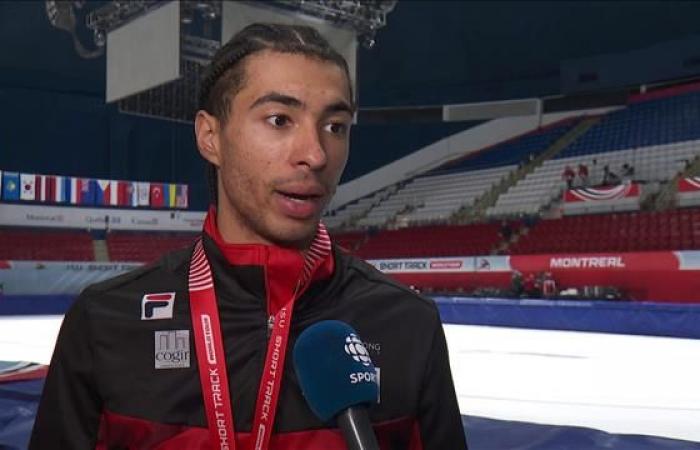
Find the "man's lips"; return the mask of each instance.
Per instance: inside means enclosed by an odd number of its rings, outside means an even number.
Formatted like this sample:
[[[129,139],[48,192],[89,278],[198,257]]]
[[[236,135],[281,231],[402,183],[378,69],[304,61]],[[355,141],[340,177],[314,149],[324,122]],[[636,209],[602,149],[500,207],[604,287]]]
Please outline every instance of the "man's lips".
[[[308,219],[317,215],[322,207],[324,197],[323,190],[318,188],[298,188],[294,189],[275,190],[276,197],[278,201],[278,204],[282,213],[292,218],[299,219]]]

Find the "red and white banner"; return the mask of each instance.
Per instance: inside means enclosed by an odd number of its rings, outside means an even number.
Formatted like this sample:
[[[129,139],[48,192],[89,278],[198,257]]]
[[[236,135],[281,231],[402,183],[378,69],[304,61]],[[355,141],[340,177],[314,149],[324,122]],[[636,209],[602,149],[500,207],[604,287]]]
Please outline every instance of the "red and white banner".
[[[625,198],[635,198],[640,196],[641,192],[641,188],[639,184],[635,183],[626,183],[608,187],[582,188],[569,189],[564,192],[564,200],[566,203],[581,202],[596,202],[613,200],[617,200]]]
[[[700,251],[660,251],[656,252],[620,252],[600,253],[523,255],[392,260],[381,260],[369,261],[376,267],[404,284],[454,292],[469,292],[479,288],[495,287],[509,289],[513,272],[517,271],[525,275],[532,273],[551,272],[559,286],[582,288],[586,286],[617,286],[631,299],[664,302],[687,302],[700,303]]]
[[[700,177],[688,177],[686,178],[682,178],[678,180],[678,193],[694,192],[696,193],[700,192]]]

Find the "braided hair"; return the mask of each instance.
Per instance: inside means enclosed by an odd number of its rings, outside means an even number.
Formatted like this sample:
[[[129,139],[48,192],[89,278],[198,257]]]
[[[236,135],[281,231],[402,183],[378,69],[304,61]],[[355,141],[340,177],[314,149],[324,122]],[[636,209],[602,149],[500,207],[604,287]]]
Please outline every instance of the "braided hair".
[[[245,68],[242,62],[246,57],[264,50],[270,50],[282,53],[299,54],[322,61],[334,63],[343,70],[349,81],[350,77],[347,63],[343,56],[331,47],[327,40],[315,29],[308,26],[267,23],[255,23],[244,28],[219,49],[208,66],[203,71],[200,83],[199,108],[216,117],[222,125],[228,120],[232,100],[245,84]],[[208,162],[206,173],[210,200],[215,206],[218,200],[217,187],[217,167]],[[350,95],[353,99],[352,87],[350,84]]]

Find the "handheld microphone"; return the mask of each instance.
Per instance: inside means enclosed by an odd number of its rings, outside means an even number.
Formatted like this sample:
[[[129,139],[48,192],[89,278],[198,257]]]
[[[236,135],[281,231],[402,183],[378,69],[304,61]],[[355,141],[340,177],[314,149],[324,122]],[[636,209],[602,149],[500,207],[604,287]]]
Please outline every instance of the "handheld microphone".
[[[354,329],[344,322],[333,320],[328,320],[316,323],[304,330],[296,341],[293,351],[294,366],[304,396],[310,408],[319,419],[326,423],[335,418],[344,435],[349,450],[380,450],[367,413],[367,406],[376,402],[378,397],[377,373],[368,353]]]

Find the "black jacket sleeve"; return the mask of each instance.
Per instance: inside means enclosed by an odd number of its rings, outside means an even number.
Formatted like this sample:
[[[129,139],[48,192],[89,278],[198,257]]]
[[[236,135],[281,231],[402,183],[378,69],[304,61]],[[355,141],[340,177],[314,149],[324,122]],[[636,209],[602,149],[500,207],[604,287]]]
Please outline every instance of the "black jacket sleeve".
[[[421,438],[424,450],[466,450],[467,446],[464,429],[462,423],[451,372],[446,341],[442,325],[438,322],[433,335],[432,350],[429,356],[425,370],[418,412]]]
[[[63,320],[46,379],[29,446],[29,450],[52,449],[94,449],[96,445],[102,406],[96,387],[93,369],[93,356],[91,348],[90,327],[85,293],[83,293],[71,307]]]

